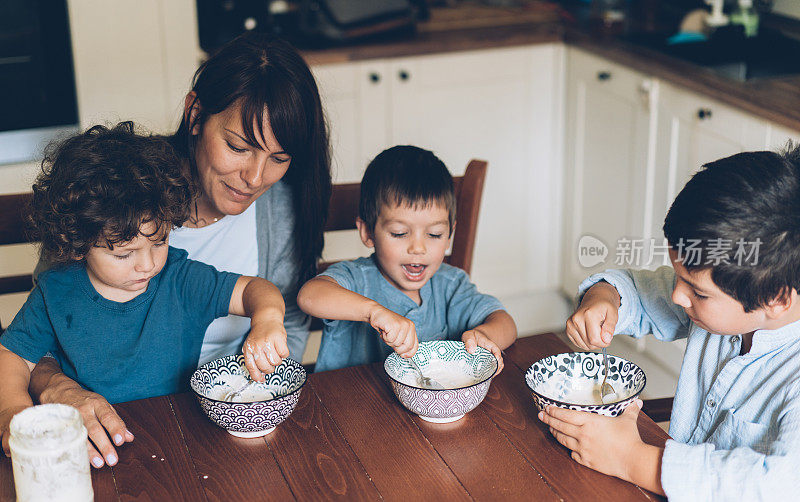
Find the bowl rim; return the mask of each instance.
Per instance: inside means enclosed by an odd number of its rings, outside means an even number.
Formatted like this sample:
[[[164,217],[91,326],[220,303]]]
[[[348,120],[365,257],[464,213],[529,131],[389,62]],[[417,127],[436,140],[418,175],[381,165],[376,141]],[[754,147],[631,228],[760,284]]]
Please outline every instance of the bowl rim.
[[[301,390],[307,382],[308,378],[308,374],[307,372],[300,362],[288,357],[284,358],[295,362],[303,371],[303,380],[299,386],[294,390],[285,394],[262,400],[243,402],[234,402],[215,399],[201,394],[194,389],[191,385],[191,377],[189,387],[194,394],[199,397],[214,402],[232,405],[236,404],[241,405],[251,405],[257,403],[266,403],[285,398]],[[238,358],[242,354],[232,354],[230,355],[221,357],[208,362],[198,368],[192,373],[192,377],[205,366],[215,361],[232,357]]]
[[[386,368],[386,364],[391,357],[397,353],[393,352],[388,355],[383,365],[384,371],[388,378],[396,383],[413,389],[436,392],[461,390],[466,389],[480,385],[491,379],[498,374],[499,362],[494,354],[486,349],[479,346],[476,350],[483,350],[489,353],[493,357],[494,365],[494,370],[491,375],[473,384],[465,386],[452,388],[438,389],[433,389],[411,385],[401,381],[391,376]],[[427,341],[419,342],[420,345],[432,342],[460,342],[457,340],[431,340]],[[401,357],[398,354],[397,357]]]
[[[627,397],[611,402],[599,404],[591,404],[571,403],[552,398],[534,390],[528,381],[527,375],[532,370],[534,365],[549,357],[559,356],[565,354],[599,354],[598,352],[590,351],[570,351],[543,357],[531,364],[525,372],[523,376],[526,385],[532,393],[539,397],[558,404],[566,406],[579,406],[594,409],[622,403],[626,401],[635,399],[646,388],[647,378],[646,374],[642,368],[636,363],[618,355],[610,354],[609,355],[635,365],[638,370],[641,371],[643,378],[643,385],[637,392]]]

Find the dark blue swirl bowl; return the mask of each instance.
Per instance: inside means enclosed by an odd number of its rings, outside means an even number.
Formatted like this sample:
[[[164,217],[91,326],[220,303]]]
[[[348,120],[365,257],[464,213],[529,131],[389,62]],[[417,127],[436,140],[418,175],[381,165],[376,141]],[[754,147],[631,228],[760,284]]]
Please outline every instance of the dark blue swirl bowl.
[[[228,402],[221,400],[219,388],[232,378],[248,376],[248,372],[244,364],[244,357],[240,354],[227,356],[207,363],[196,370],[190,380],[190,387],[196,396],[203,411],[212,421],[234,436],[249,438],[262,436],[271,432],[292,413],[299,399],[301,390],[306,381],[306,371],[299,362],[286,358],[271,375],[267,375],[266,382],[254,384],[253,389],[269,389],[274,397],[264,400],[249,402]]]
[[[634,363],[618,356],[608,354],[609,364],[609,373],[606,381],[611,384],[617,395],[603,402],[599,397],[599,390],[604,375],[603,354],[592,352],[569,352],[546,357],[536,362],[526,371],[525,378],[526,384],[532,392],[537,407],[542,411],[548,404],[563,408],[590,412],[613,417],[618,415],[645,389],[646,379],[644,371]]]

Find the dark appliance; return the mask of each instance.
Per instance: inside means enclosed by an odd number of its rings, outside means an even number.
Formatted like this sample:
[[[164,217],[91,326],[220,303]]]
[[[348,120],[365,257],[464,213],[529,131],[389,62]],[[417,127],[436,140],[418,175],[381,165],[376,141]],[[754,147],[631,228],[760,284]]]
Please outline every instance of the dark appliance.
[[[49,140],[78,130],[78,117],[67,7],[66,0],[1,0],[0,5],[0,163],[21,162],[38,158]]]
[[[245,31],[254,30],[281,36],[300,48],[316,48],[384,38],[413,33],[416,20],[426,18],[428,10],[427,0],[197,0],[200,46],[208,53]]]

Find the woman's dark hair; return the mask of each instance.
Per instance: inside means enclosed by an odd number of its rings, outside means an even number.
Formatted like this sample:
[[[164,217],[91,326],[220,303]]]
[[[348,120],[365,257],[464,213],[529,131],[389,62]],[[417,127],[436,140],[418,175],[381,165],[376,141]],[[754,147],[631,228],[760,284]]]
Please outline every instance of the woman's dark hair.
[[[257,135],[263,137],[264,111],[268,113],[269,124],[276,139],[286,153],[291,156],[291,164],[283,179],[292,187],[295,218],[294,239],[294,254],[299,270],[299,285],[315,275],[317,263],[323,248],[323,235],[331,189],[330,156],[327,131],[317,85],[307,65],[295,49],[286,41],[249,31],[226,44],[201,65],[195,74],[192,87],[199,109],[195,116],[185,113],[179,128],[171,139],[178,152],[187,160],[191,175],[196,181],[198,174],[194,151],[200,136],[190,134],[196,125],[201,128],[209,116],[222,112],[235,103],[241,106],[241,124],[248,141],[258,145]]]
[[[800,148],[790,143],[782,153],[764,152],[745,152],[709,163],[688,182],[675,199],[666,217],[663,229],[670,246],[683,254],[682,264],[689,270],[711,269],[712,280],[723,291],[741,303],[746,313],[765,306],[776,299],[786,298],[793,288],[800,293]],[[694,243],[691,253],[688,247]]]
[[[46,151],[41,171],[34,184],[31,207],[27,218],[32,238],[41,242],[43,258],[54,264],[65,263],[82,258],[94,245],[113,245],[131,240],[137,236],[142,223],[155,222],[157,234],[165,225],[180,226],[189,216],[193,189],[181,170],[179,159],[171,145],[162,138],[136,134],[133,122],[123,122],[110,129],[99,124],[60,143],[51,144]]]
[[[362,179],[360,190],[359,215],[370,230],[374,230],[381,207],[387,205],[398,205],[403,204],[409,207],[423,207],[433,203],[441,204],[448,210],[451,235],[456,219],[456,201],[452,176],[442,161],[431,152],[414,146],[394,146],[380,153],[369,164]]]

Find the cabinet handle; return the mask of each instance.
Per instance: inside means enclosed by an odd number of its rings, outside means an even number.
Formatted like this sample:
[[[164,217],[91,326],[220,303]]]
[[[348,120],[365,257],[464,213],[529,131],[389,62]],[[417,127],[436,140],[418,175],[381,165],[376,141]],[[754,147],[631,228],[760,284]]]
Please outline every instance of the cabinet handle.
[[[712,110],[707,108],[701,108],[700,110],[699,108],[697,115],[700,120],[710,119],[712,116]]]
[[[380,74],[373,72],[372,71],[369,75],[369,78],[372,83],[378,83],[380,80]]]
[[[400,70],[398,74],[399,78],[403,81],[408,81],[410,77],[410,74],[405,70]]]
[[[600,81],[605,81],[610,80],[612,76],[610,72],[606,71],[599,71],[597,75],[597,79]]]

